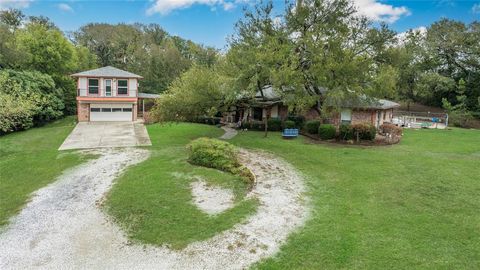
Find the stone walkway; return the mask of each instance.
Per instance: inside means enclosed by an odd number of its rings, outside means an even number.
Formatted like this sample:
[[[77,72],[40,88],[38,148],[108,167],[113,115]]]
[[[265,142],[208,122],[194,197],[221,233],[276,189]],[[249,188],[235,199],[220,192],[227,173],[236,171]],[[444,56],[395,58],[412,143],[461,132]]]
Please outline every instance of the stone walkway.
[[[226,132],[220,137],[218,138],[222,139],[227,140],[231,139],[237,135],[238,133],[236,129],[226,126],[222,126],[221,128]]]

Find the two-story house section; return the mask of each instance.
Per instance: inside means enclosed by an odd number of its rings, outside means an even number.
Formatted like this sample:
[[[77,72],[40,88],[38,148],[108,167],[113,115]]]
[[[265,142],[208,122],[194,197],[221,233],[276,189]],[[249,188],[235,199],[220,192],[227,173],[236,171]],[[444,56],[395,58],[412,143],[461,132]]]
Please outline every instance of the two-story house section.
[[[77,109],[78,121],[82,122],[95,121],[134,121],[137,119],[138,101],[138,80],[144,77],[110,66],[100,68],[72,74],[71,76],[77,78]]]

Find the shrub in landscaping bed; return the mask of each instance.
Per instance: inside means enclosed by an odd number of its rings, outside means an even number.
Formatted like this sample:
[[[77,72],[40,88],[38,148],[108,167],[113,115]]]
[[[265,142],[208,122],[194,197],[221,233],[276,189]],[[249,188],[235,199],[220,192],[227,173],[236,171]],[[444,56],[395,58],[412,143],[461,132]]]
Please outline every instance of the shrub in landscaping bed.
[[[353,138],[353,132],[352,128],[350,124],[341,124],[339,128],[339,139],[344,140],[352,140]]]
[[[143,115],[143,119],[145,124],[150,124],[157,123],[158,121],[158,119],[156,119],[155,114],[154,114],[150,112],[144,112]]]
[[[272,118],[268,120],[268,130],[271,131],[280,131],[282,128],[282,124],[280,119],[278,118]]]
[[[222,140],[207,138],[200,138],[191,142],[187,147],[189,151],[189,156],[188,160],[191,164],[217,169],[239,175],[250,185],[252,185],[254,180],[253,174],[245,167],[240,164],[237,154],[237,149],[232,145]]]
[[[308,133],[313,134],[318,134],[319,127],[320,125],[320,121],[318,120],[310,120],[312,121],[307,121],[305,124],[305,129]]]
[[[262,131],[264,130],[264,126],[263,122],[257,121],[252,121],[250,122],[246,122],[242,123],[241,129],[248,129],[253,130]]]
[[[219,125],[221,120],[221,118],[219,117],[209,117],[204,116],[196,118],[193,122],[198,123],[206,124],[211,125]]]
[[[283,127],[286,129],[292,129],[296,127],[295,122],[290,120],[286,120],[283,124]]]
[[[305,117],[300,115],[289,115],[287,118],[288,121],[293,121],[295,123],[295,127],[297,127],[299,128],[304,126],[305,121]]]
[[[321,124],[318,131],[319,137],[323,140],[327,140],[334,139],[336,134],[336,127],[331,124]]]
[[[380,126],[379,131],[382,134],[389,134],[395,136],[401,136],[403,132],[402,128],[395,125],[389,123],[385,123]]]
[[[364,123],[359,123],[351,126],[352,128],[353,133],[354,137],[357,141],[360,140],[369,140],[371,141],[375,139],[376,133],[376,128],[372,125]]]

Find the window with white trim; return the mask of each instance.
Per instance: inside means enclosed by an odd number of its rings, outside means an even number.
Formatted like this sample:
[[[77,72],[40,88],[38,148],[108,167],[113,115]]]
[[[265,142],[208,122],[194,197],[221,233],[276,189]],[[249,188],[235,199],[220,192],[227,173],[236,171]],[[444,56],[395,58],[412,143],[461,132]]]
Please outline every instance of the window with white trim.
[[[351,123],[352,111],[349,109],[343,109],[341,112],[341,123],[351,124],[349,123]]]
[[[127,95],[128,93],[128,80],[117,80],[117,94],[120,95]]]
[[[99,93],[99,80],[97,79],[88,79],[88,93],[90,94],[94,94],[94,95]]]

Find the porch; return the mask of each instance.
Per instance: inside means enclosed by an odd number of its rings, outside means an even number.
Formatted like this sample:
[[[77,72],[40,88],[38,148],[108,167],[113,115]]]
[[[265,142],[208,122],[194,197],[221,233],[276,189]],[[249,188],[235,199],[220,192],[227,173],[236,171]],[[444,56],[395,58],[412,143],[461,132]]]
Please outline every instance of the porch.
[[[137,118],[145,119],[144,118],[145,114],[149,112],[154,105],[155,103],[155,99],[160,98],[161,95],[157,94],[143,93],[138,93],[138,105]]]

